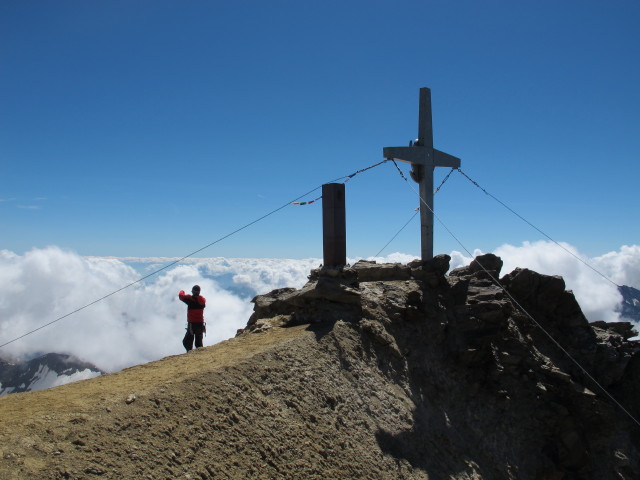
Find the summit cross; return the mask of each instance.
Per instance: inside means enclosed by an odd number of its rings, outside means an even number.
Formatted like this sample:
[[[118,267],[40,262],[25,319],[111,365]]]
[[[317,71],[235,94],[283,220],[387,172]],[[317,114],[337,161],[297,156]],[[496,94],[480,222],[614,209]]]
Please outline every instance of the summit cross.
[[[407,147],[383,147],[383,158],[409,163],[412,165],[411,178],[419,184],[421,231],[421,254],[422,260],[428,260],[433,258],[433,227],[434,167],[442,167],[459,168],[461,163],[460,159],[433,148],[432,112],[431,105],[431,93],[429,88],[421,88],[419,100],[419,116],[418,139]]]

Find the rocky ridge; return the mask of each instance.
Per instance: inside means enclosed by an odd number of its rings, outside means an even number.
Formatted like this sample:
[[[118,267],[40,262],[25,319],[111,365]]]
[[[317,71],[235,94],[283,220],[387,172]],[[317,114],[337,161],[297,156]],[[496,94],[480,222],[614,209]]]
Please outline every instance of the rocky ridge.
[[[495,285],[503,263],[493,255],[478,256],[469,266],[449,272],[449,256],[441,255],[428,262],[415,261],[407,265],[364,262],[342,269],[323,268],[312,271],[308,283],[301,289],[281,289],[254,298],[254,313],[235,339],[194,352],[47,391],[13,395],[0,399],[1,477],[6,478],[170,478],[235,479],[240,478],[325,479],[570,479],[640,478],[639,426],[630,417],[640,418],[640,354],[630,323],[588,323],[561,277],[546,276],[520,268],[500,278],[507,292]],[[601,392],[594,379],[616,400]],[[44,404],[51,405],[45,412],[36,408]]]
[[[439,450],[440,442],[451,443],[451,433],[458,431],[460,455],[476,459],[489,457],[495,470],[488,474],[478,469],[481,478],[615,478],[640,478],[638,450],[633,443],[638,440],[638,425],[616,404],[617,400],[634,418],[639,418],[640,355],[638,343],[627,340],[637,335],[629,322],[589,324],[561,277],[542,275],[527,269],[517,269],[499,279],[505,290],[496,285],[503,264],[500,258],[488,253],[446,276],[450,258],[446,255],[436,256],[432,261],[379,265],[364,260],[347,269],[319,269],[313,272],[307,285],[300,290],[282,289],[254,299],[256,309],[245,331],[263,331],[271,327],[339,319],[357,325],[372,352],[383,361],[389,379],[403,386],[416,406],[410,428],[401,434],[378,433],[382,449],[419,467],[429,467],[427,459]],[[434,412],[439,412],[444,418],[434,425]],[[613,395],[613,401],[600,387]]]

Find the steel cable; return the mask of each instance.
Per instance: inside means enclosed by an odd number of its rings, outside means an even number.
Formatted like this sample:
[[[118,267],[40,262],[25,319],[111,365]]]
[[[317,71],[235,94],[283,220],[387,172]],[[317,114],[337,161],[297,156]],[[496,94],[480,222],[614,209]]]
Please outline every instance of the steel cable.
[[[260,217],[202,247],[138,279],[116,290],[70,312],[4,343],[0,345],[0,349],[27,336],[45,328],[106,299],[159,273],[230,237],[272,215],[290,205],[294,202],[314,192],[323,187],[320,185]],[[326,183],[330,183],[344,179],[350,179],[359,174],[374,168],[384,163],[389,160],[385,160],[359,170],[349,175],[341,176]]]
[[[476,181],[472,179],[464,172],[460,169],[456,169],[473,184],[490,197],[530,226],[543,235],[552,242],[578,260],[593,271],[612,284],[620,289],[620,285],[617,284],[583,259],[576,255],[572,252],[529,221],[510,207],[479,185]]]
[[[530,314],[492,274],[476,259],[475,261],[480,267],[489,277],[511,300],[567,357],[613,402],[635,423],[640,427],[640,422],[601,385],[557,340]],[[473,255],[466,247],[453,233],[435,212],[430,208],[426,202],[408,181],[406,177],[394,160],[393,162],[402,178],[419,198],[422,204],[426,206],[438,221],[471,258]]]

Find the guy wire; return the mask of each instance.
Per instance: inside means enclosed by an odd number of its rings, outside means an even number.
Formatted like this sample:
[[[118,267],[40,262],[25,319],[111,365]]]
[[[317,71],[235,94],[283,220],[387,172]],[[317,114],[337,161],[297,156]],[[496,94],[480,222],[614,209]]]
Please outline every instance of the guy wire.
[[[481,268],[491,279],[511,300],[560,350],[613,402],[632,420],[640,427],[640,422],[603,387],[567,350],[563,348],[561,344],[543,327],[511,294],[476,258],[476,262]],[[420,199],[421,203],[426,206],[438,221],[465,251],[473,258],[473,255],[466,247],[453,233],[433,210],[429,207],[427,203],[413,187],[409,182],[394,160],[393,162],[401,176],[412,190]]]
[[[118,293],[153,276],[218,243],[274,214],[295,202],[323,187],[320,185],[273,210],[206,245],[132,282],[114,291],[51,321],[10,340],[0,345],[0,349],[12,343],[62,320]],[[388,161],[389,160],[385,160],[359,170],[349,175],[339,177],[326,183],[331,183],[346,178],[352,178],[357,175],[376,167]]]

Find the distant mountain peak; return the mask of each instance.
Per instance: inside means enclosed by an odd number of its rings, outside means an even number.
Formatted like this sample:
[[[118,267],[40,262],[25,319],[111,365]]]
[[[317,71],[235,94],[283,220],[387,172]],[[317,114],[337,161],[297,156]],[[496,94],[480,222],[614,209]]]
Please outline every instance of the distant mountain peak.
[[[92,364],[81,360],[71,355],[55,353],[49,353],[30,360],[21,362],[12,362],[0,359],[0,395],[40,390],[102,375],[104,372]]]
[[[640,322],[640,290],[633,287],[621,285],[618,289],[623,298],[623,300],[618,310],[623,318],[630,319],[637,322]]]

